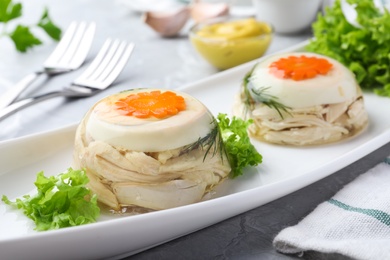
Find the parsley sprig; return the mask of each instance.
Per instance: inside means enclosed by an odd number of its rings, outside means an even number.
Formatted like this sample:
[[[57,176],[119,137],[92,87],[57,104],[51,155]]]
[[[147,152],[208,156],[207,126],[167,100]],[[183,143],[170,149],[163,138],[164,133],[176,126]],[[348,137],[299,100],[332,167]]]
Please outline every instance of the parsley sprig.
[[[262,155],[259,153],[251,142],[250,138],[247,131],[248,126],[253,123],[252,119],[245,121],[237,117],[232,117],[231,119],[225,114],[219,113],[217,117],[218,121],[218,125],[220,130],[224,146],[228,157],[229,163],[232,169],[231,174],[232,178],[238,177],[244,173],[244,169],[248,166],[256,166],[262,162]]]
[[[42,15],[37,23],[33,25],[16,24],[13,29],[9,29],[12,22],[16,22],[15,20],[21,17],[23,8],[22,4],[20,3],[13,2],[13,0],[0,0],[0,38],[8,37],[12,40],[15,45],[15,47],[18,51],[23,53],[37,45],[41,45],[42,41],[33,33],[32,29],[39,28],[43,30],[48,36],[54,40],[58,41],[61,36],[61,29],[56,25],[54,23],[50,17],[47,8],[45,8]]]
[[[262,156],[256,149],[251,142],[250,138],[247,131],[248,126],[254,122],[251,119],[246,121],[236,117],[229,118],[227,114],[219,113],[215,120],[216,126],[208,135],[203,138],[201,138],[196,142],[188,146],[180,152],[183,154],[199,147],[207,149],[205,152],[205,157],[211,152],[214,157],[219,151],[222,161],[224,152],[226,154],[231,170],[230,177],[235,178],[244,174],[244,169],[248,166],[256,166],[262,162]]]

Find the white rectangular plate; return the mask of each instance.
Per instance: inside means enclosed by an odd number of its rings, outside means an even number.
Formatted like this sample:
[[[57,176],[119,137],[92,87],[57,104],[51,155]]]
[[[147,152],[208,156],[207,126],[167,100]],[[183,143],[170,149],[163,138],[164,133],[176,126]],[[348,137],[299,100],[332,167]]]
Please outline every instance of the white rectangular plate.
[[[134,216],[120,216],[104,213],[97,223],[54,231],[40,232],[33,231],[33,223],[20,212],[0,203],[0,259],[41,259],[45,258],[68,259],[105,258],[129,255],[205,227],[264,204],[297,190],[325,177],[361,158],[390,141],[390,121],[386,119],[390,112],[390,100],[368,93],[364,97],[371,124],[363,133],[356,137],[339,143],[315,147],[294,148],[267,144],[253,140],[254,145],[263,156],[263,162],[259,167],[248,170],[244,176],[223,182],[216,190],[213,199],[182,207]],[[54,131],[0,143],[0,195],[6,194],[11,199],[33,192],[36,173],[43,170],[46,175],[53,175],[64,171],[71,165],[73,140],[76,125]],[[239,88],[242,78],[254,65],[255,61],[215,75],[180,89],[198,98],[216,115],[220,112],[230,114],[233,99]],[[294,47],[288,51],[300,49]]]

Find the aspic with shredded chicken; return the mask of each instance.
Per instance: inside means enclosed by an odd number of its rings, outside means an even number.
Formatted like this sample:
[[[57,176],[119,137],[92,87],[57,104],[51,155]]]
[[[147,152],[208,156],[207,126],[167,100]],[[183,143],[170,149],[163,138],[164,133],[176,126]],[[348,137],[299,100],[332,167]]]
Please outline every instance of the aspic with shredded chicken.
[[[360,88],[352,72],[338,62],[325,56],[311,53],[301,53],[297,52],[274,55],[257,64],[245,77],[239,93],[236,98],[234,106],[234,114],[245,119],[253,119],[254,123],[247,128],[251,136],[270,143],[299,146],[324,144],[338,141],[355,135],[362,131],[368,124],[368,116],[364,106],[364,99]]]
[[[188,95],[183,93],[177,94],[171,91],[149,90],[142,89],[122,92],[105,98],[91,108],[79,126],[75,137],[74,163],[76,168],[85,168],[90,181],[88,185],[94,193],[98,194],[98,200],[113,210],[119,211],[125,208],[152,210],[162,210],[199,202],[208,191],[229,175],[231,168],[222,145],[216,120],[202,103]]]

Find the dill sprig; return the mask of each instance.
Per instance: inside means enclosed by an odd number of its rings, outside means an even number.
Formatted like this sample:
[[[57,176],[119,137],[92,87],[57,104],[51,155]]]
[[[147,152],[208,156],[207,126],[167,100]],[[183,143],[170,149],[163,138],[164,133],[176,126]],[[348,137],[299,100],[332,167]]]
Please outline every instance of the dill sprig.
[[[254,100],[257,102],[265,104],[267,106],[276,110],[282,119],[284,118],[282,111],[287,113],[290,114],[288,110],[291,109],[291,108],[277,101],[277,97],[276,97],[265,92],[271,87],[263,87],[256,90],[252,89],[252,91],[254,95]]]
[[[202,138],[200,138],[195,142],[185,147],[180,153],[180,155],[187,153],[191,151],[200,147],[202,150],[206,148],[206,151],[204,155],[203,161],[205,160],[210,151],[212,151],[212,156],[216,155],[219,150],[220,153],[223,160],[222,151],[223,153],[223,141],[219,133],[219,128],[217,123],[215,119],[214,119],[212,123],[216,126],[211,130],[209,134]]]
[[[243,81],[245,100],[244,102],[247,108],[252,108],[253,104],[252,99],[258,103],[262,103],[270,108],[275,109],[283,120],[284,117],[282,111],[287,113],[290,114],[288,110],[291,109],[291,108],[277,101],[278,98],[274,96],[267,93],[266,94],[267,90],[271,87],[262,87],[258,89],[250,88],[248,87],[253,83],[249,82],[253,72],[257,65],[255,65],[252,69],[251,71],[250,71],[244,76]],[[253,95],[251,95],[250,90],[252,91]]]
[[[187,146],[181,151],[181,155],[189,152],[195,149],[206,149],[203,161],[204,161],[210,152],[214,156],[219,153],[222,161],[225,160],[224,155],[231,168],[230,176],[234,178],[244,173],[244,169],[248,166],[256,166],[262,162],[262,156],[257,151],[251,142],[247,130],[248,126],[253,123],[253,120],[249,120],[245,121],[236,117],[230,118],[225,114],[219,113],[212,123],[216,126],[212,128],[209,134],[202,138],[200,138],[195,142]]]
[[[243,80],[244,94],[246,99],[245,100],[245,105],[248,109],[252,108],[253,102],[251,102],[251,96],[249,91],[248,84],[250,83],[250,79],[254,70],[257,65],[254,65],[251,70],[244,76]]]

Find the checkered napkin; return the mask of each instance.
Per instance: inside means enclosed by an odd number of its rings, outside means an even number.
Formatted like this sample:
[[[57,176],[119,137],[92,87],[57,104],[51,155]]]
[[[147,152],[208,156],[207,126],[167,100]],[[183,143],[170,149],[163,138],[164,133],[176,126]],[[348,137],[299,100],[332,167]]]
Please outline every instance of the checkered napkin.
[[[390,259],[390,158],[387,158],[385,162],[379,164],[347,185],[332,198],[327,201],[322,203],[312,212],[296,225],[282,230],[274,239],[273,244],[277,251],[288,254],[297,254],[304,257],[306,253],[314,252],[331,255],[333,254],[355,259]]]

